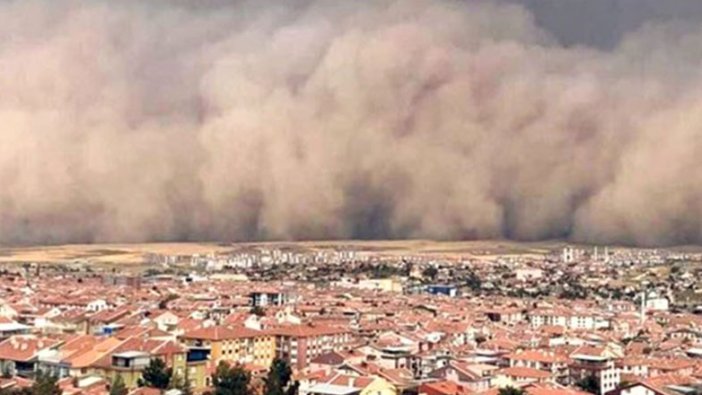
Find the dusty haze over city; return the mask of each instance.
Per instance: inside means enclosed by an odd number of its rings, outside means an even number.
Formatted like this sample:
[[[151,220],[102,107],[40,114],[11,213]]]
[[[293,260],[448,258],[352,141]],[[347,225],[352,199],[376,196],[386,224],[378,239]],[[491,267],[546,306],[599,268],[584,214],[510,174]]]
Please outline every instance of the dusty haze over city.
[[[621,243],[645,246],[702,243],[702,67],[702,2],[696,0],[544,1],[442,1],[438,0],[300,1],[87,1],[21,0],[0,3],[0,244],[221,240],[270,240],[423,238],[455,240],[493,238],[524,240],[561,239],[590,243]]]

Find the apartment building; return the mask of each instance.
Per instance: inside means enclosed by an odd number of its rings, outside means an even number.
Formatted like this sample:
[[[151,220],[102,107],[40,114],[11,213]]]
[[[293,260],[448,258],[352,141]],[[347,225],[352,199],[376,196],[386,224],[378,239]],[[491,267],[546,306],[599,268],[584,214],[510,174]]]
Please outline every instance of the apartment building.
[[[206,328],[202,328],[187,332],[180,337],[181,341],[188,347],[209,349],[210,359],[216,362],[223,360],[266,367],[271,364],[276,355],[276,338],[272,333],[243,327],[212,326]]]
[[[561,326],[569,329],[578,330],[592,330],[610,327],[610,320],[605,317],[598,315],[593,312],[585,311],[576,311],[568,309],[540,309],[530,312],[528,318],[530,323],[533,328],[539,328],[543,326]]]
[[[536,369],[550,372],[552,376],[559,382],[563,383],[567,381],[568,375],[568,364],[569,360],[567,356],[557,354],[552,351],[535,349],[521,351],[509,354],[506,357],[509,362],[509,367],[523,367]]]
[[[289,325],[276,328],[271,331],[275,334],[277,355],[281,358],[289,361],[292,366],[301,369],[305,368],[311,360],[318,356],[331,351],[338,350],[343,350],[349,345],[352,340],[351,329],[325,325],[309,325]]]
[[[575,350],[570,356],[571,362],[569,366],[570,375],[573,382],[577,382],[589,376],[594,376],[597,380],[600,386],[600,393],[604,394],[617,388],[621,381],[620,370],[616,365],[616,356],[603,347],[599,347],[584,345]]]

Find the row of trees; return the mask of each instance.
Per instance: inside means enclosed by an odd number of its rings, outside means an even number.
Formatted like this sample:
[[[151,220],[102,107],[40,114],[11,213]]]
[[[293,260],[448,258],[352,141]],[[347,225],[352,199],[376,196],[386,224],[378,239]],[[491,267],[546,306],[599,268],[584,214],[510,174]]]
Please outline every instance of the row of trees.
[[[223,361],[219,364],[212,378],[212,383],[214,391],[211,395],[251,395],[255,393],[251,387],[251,374],[240,365],[231,365]],[[292,371],[290,366],[286,361],[279,359],[275,359],[272,364],[264,380],[263,395],[295,395],[298,391],[299,383],[292,380]]]
[[[23,388],[0,389],[0,395],[61,395],[63,391],[60,388],[57,383],[59,379],[41,371],[37,371],[32,386]]]
[[[250,395],[254,394],[251,381],[251,373],[239,365],[232,365],[222,360],[212,376],[212,383],[213,391],[210,395]],[[174,388],[182,391],[184,395],[193,394],[188,377],[181,378],[173,373],[172,369],[167,367],[163,360],[157,358],[151,360],[145,369],[138,383],[139,386],[148,387],[165,390]],[[295,395],[298,391],[298,382],[292,380],[292,371],[290,366],[286,361],[275,358],[264,380],[263,395]],[[128,391],[121,377],[117,376],[110,387],[110,395],[126,395]]]
[[[212,377],[213,392],[209,395],[251,395],[255,393],[251,387],[251,373],[239,365],[231,365],[226,362],[221,361]],[[290,365],[285,360],[275,359],[271,365],[264,382],[263,395],[297,395],[299,383],[292,380],[292,371]],[[154,359],[145,370],[138,385],[162,389],[173,388],[180,388],[186,395],[190,395],[192,392],[189,386],[179,387],[180,382],[174,383],[172,370],[166,367],[165,363],[159,359]],[[599,380],[594,376],[587,376],[578,382],[577,386],[588,393],[599,394]],[[499,390],[499,395],[526,395],[526,390],[509,386]],[[123,383],[115,382],[112,387],[109,395],[126,395],[127,391]],[[55,395],[48,392],[39,395]]]
[[[221,361],[212,377],[212,381],[214,392],[210,395],[253,395],[254,391],[251,387],[251,374],[240,365],[232,365]],[[143,372],[138,382],[138,386],[155,388],[160,390],[173,389],[179,389],[185,395],[191,395],[193,392],[187,377],[179,377],[168,367],[162,359],[157,358],[151,360]],[[263,395],[295,395],[298,391],[298,382],[292,380],[292,370],[288,363],[283,360],[275,359],[272,364],[264,381]],[[63,391],[58,385],[58,378],[37,370],[32,387],[22,388],[0,389],[0,395],[61,395]],[[121,376],[117,375],[110,386],[109,395],[128,395],[128,389]]]
[[[208,395],[252,395],[256,392],[251,388],[251,373],[239,365],[231,365],[226,362],[221,361],[212,377],[213,392]],[[137,385],[164,390],[177,388],[185,395],[192,395],[192,390],[187,377],[183,378],[173,374],[172,369],[167,367],[163,359],[152,359],[144,371]],[[292,371],[290,366],[285,360],[275,359],[272,364],[264,380],[263,395],[297,395],[299,382],[292,380]],[[38,370],[31,387],[16,389],[0,389],[0,395],[61,395],[63,391],[59,388],[57,378]],[[599,380],[594,376],[587,376],[578,382],[577,386],[588,393],[599,394]],[[110,386],[110,395],[127,395],[128,390],[121,376],[119,374]],[[510,387],[506,387],[499,390],[499,395],[526,395],[525,389]]]

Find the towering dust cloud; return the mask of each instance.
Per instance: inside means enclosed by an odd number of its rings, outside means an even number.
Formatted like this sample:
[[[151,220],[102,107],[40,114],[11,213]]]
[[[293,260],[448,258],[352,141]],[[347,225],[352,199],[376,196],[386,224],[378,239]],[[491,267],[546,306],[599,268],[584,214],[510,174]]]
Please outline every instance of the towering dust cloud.
[[[702,23],[654,20],[625,33],[611,48],[563,41],[538,23],[532,9],[515,1],[384,0],[352,1],[141,1],[20,0],[0,2],[0,243],[45,243],[123,241],[378,238],[426,238],[459,239],[505,237],[523,240],[563,237],[578,241],[657,245],[702,242]]]

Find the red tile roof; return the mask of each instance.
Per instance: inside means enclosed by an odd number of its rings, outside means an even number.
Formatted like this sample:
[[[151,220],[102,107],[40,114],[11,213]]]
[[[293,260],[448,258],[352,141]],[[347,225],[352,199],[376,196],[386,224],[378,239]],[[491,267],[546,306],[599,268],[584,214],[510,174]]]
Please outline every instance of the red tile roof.
[[[244,338],[250,338],[264,336],[268,333],[244,327],[242,327],[210,326],[212,327],[196,329],[185,333],[181,337],[185,339],[194,339],[216,341]]]

